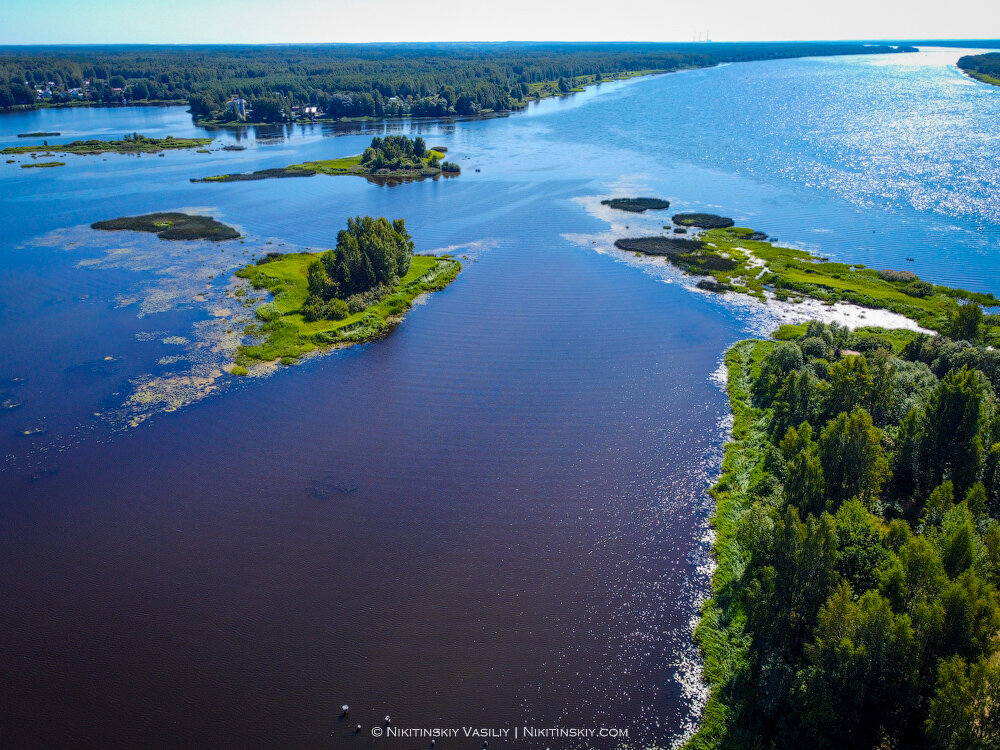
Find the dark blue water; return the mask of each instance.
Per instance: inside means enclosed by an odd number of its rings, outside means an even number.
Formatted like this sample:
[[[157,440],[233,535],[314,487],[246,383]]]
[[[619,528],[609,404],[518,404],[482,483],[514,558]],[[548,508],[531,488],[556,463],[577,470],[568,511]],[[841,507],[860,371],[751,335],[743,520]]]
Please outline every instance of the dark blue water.
[[[690,624],[706,585],[706,483],[717,466],[726,401],[711,377],[727,344],[765,325],[761,311],[692,292],[661,266],[615,254],[599,197],[633,193],[668,196],[679,209],[708,209],[827,255],[913,270],[935,281],[995,291],[1000,277],[1000,91],[966,80],[952,65],[960,50],[917,55],[752,63],[614,84],[495,120],[280,129],[217,134],[211,154],[65,156],[66,167],[35,171],[0,163],[4,239],[0,245],[0,389],[11,408],[0,411],[0,580],[6,597],[0,612],[0,737],[12,747],[422,747],[423,740],[375,740],[368,729],[387,713],[403,727],[610,727],[628,730],[632,745],[669,744],[690,727],[699,699],[693,680]],[[222,370],[248,312],[233,295],[232,270],[262,250],[329,247],[349,215],[404,216],[421,252],[449,251],[466,259],[459,280],[416,307],[388,339],[314,359],[264,378],[232,379]],[[359,153],[373,133],[399,131],[446,146],[462,177],[385,188],[349,177],[194,185],[189,178]],[[62,139],[132,133],[184,136],[199,132],[180,108],[48,111],[0,117],[0,145],[23,144],[16,133],[58,129]],[[245,244],[165,243],[151,237],[92,232],[88,223],[113,216],[176,209],[208,211],[246,232]],[[578,747],[579,741],[493,742],[491,746]],[[618,217],[621,232],[654,225],[658,217]],[[337,720],[344,702],[352,705],[350,721]]]

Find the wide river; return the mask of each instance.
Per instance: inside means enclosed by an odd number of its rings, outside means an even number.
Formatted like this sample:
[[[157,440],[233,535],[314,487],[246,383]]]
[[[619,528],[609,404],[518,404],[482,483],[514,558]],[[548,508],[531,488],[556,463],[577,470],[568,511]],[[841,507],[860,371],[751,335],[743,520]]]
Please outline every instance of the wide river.
[[[953,66],[961,50],[927,50],[918,54],[748,63],[609,84],[500,119],[216,131],[210,154],[66,156],[64,168],[28,169],[0,162],[0,591],[0,744],[6,747],[319,748],[427,748],[430,740],[373,738],[385,715],[403,728],[608,728],[628,732],[627,747],[670,746],[696,722],[701,696],[690,629],[710,573],[707,487],[719,463],[728,410],[717,373],[726,345],[773,325],[774,315],[699,292],[666,267],[612,250],[613,238],[657,228],[667,217],[614,214],[598,203],[611,195],[661,195],[681,210],[709,210],[828,256],[914,271],[934,281],[1000,293],[1000,90],[968,80]],[[257,251],[331,247],[347,216],[404,217],[420,252],[449,251],[465,259],[458,281],[414,308],[390,337],[255,378],[233,379],[220,370],[248,315],[233,291],[232,271]],[[188,178],[360,153],[373,133],[421,134],[462,166],[461,177],[385,188],[351,176],[196,185]],[[52,143],[86,137],[201,134],[182,108],[44,110],[0,117],[0,146],[24,144],[19,132],[59,131]],[[245,243],[166,243],[151,236],[91,231],[90,222],[122,215],[182,209],[207,211],[245,231]],[[613,747],[620,740],[518,739],[492,740],[490,747]],[[438,748],[479,748],[481,739],[438,740]]]

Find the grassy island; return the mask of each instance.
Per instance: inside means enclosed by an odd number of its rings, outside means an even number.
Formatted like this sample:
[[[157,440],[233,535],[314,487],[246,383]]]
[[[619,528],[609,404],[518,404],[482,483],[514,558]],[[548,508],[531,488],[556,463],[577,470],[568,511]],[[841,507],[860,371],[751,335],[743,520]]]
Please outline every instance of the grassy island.
[[[36,168],[51,168],[65,166],[65,162],[55,161],[48,161],[44,162],[39,162],[22,164],[21,169]]]
[[[460,167],[453,162],[443,161],[444,152],[428,149],[422,137],[411,139],[405,136],[388,136],[384,138],[375,137],[363,154],[336,159],[307,162],[286,167],[266,169],[248,173],[226,174],[190,180],[194,182],[215,182],[220,183],[294,177],[308,177],[316,174],[361,176],[376,182],[407,181],[438,177],[442,174],[452,176],[460,174]]]
[[[258,341],[239,348],[234,374],[246,374],[253,366],[278,360],[284,364],[292,364],[300,357],[319,348],[350,345],[383,337],[410,307],[416,296],[443,288],[457,277],[462,265],[452,258],[414,255],[412,242],[402,219],[391,222],[383,218],[359,217],[348,221],[348,228],[339,232],[336,249],[321,253],[270,254],[236,272],[237,276],[247,279],[255,288],[269,291],[274,299],[257,309],[259,323],[246,331]]]
[[[705,658],[704,676],[711,690],[699,729],[685,750],[812,748],[907,748],[989,750],[1000,736],[1000,425],[996,393],[1000,393],[1000,354],[977,339],[960,340],[905,331],[849,330],[816,322],[782,331],[785,341],[742,341],[727,352],[728,390],[734,421],[719,480],[713,488],[716,568],[695,636]]]
[[[979,81],[1000,87],[1000,53],[994,52],[978,55],[963,56],[958,60],[957,65],[965,74]]]
[[[162,212],[95,222],[91,226],[95,230],[116,231],[124,230],[156,233],[160,239],[171,240],[201,240],[220,241],[236,239],[241,236],[237,230],[210,217],[190,215],[177,212]]]
[[[602,200],[601,203],[615,209],[635,213],[642,213],[648,210],[661,210],[669,208],[670,204],[669,201],[656,198],[642,197],[637,198],[617,198]]]
[[[799,301],[807,297],[830,303],[844,301],[871,308],[889,310],[908,317],[926,328],[942,332],[950,331],[962,316],[973,315],[972,308],[978,311],[987,341],[1000,343],[1000,316],[983,316],[978,306],[1000,306],[1000,300],[993,295],[951,288],[924,281],[911,272],[869,269],[862,265],[832,262],[804,251],[775,245],[765,235],[746,228],[731,228],[706,230],[694,239],[665,236],[621,239],[614,244],[622,250],[666,257],[670,262],[689,274],[707,277],[699,286],[720,292],[739,292],[766,301],[770,295],[782,300]]]
[[[162,138],[153,138],[135,133],[120,140],[105,141],[99,140],[79,140],[64,144],[45,144],[38,146],[20,146],[3,148],[2,154],[20,154],[45,151],[52,152],[60,152],[84,155],[108,153],[148,153],[174,149],[198,148],[210,144],[213,138],[176,138],[169,136]]]

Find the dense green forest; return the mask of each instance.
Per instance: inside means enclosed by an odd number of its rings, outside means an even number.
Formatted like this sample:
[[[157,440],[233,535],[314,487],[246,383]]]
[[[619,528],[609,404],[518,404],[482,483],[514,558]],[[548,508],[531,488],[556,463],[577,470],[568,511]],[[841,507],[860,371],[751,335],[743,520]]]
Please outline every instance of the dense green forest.
[[[1000,52],[961,57],[958,61],[957,66],[967,73],[981,80],[996,85],[1000,85]]]
[[[712,687],[703,725],[689,748],[947,748],[973,750],[1000,747],[1000,596],[1000,419],[996,394],[1000,386],[1000,353],[978,342],[976,325],[964,332],[971,341],[899,331],[851,331],[815,322],[780,332],[785,341],[742,341],[727,354],[730,396],[735,420],[719,483],[714,487],[717,571],[696,635],[706,655],[706,676]]]
[[[489,44],[409,44],[261,46],[146,46],[0,47],[0,108],[50,103],[188,102],[195,116],[216,119],[239,119],[238,109],[226,105],[234,96],[247,101],[254,121],[282,121],[292,118],[296,107],[315,107],[327,117],[464,115],[517,108],[538,94],[531,84],[560,81],[559,89],[569,91],[580,76],[613,76],[629,71],[669,70],[728,62],[805,56],[889,52],[910,49],[852,43],[740,43],[670,44],[636,43],[497,43]]]
[[[308,266],[307,274],[309,295],[302,309],[303,315],[307,321],[322,319],[342,319],[369,306],[388,293],[408,271],[413,256],[414,244],[401,218],[390,223],[385,217],[374,218],[368,216],[349,219],[347,228],[338,232],[336,248],[322,254]]]

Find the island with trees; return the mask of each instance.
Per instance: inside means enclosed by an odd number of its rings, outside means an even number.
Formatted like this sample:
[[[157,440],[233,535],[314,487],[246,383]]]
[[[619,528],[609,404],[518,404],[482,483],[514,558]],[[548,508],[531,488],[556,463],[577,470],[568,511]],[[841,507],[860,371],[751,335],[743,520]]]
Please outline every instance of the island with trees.
[[[176,138],[169,136],[162,138],[148,137],[138,133],[134,133],[117,140],[79,140],[64,144],[50,144],[44,141],[42,145],[33,145],[6,147],[0,153],[7,154],[21,154],[47,152],[57,152],[81,155],[93,155],[107,153],[153,153],[167,150],[201,148],[211,143],[214,138]]]
[[[1000,315],[983,315],[981,306],[992,307],[1000,305],[1000,299],[994,295],[947,287],[922,280],[913,272],[888,269],[870,269],[861,264],[833,262],[803,250],[785,247],[770,242],[765,234],[747,228],[729,227],[705,230],[695,237],[656,236],[618,239],[615,246],[624,251],[663,257],[686,273],[704,278],[697,283],[700,288],[720,293],[733,292],[752,296],[764,302],[773,299],[795,302],[808,298],[827,303],[845,302],[870,308],[888,310],[910,318],[926,329],[947,333],[959,326],[983,324],[988,343],[1000,344]],[[675,219],[691,216],[707,218],[694,220],[703,225],[732,224],[730,219],[701,214],[679,214]]]
[[[1000,732],[1000,438],[1000,352],[986,345],[984,326],[974,323],[935,337],[911,331],[847,328],[817,322],[780,328],[774,341],[743,341],[727,352],[728,390],[734,420],[719,479],[713,488],[716,568],[696,632],[710,693],[699,730],[686,744],[688,750],[727,748],[926,748],[930,750],[985,750],[996,748]]]
[[[662,72],[734,62],[808,56],[893,53],[913,51],[913,47],[837,42],[709,43],[517,43],[274,45],[227,45],[0,47],[0,109],[73,106],[101,106],[186,103],[195,118],[207,123],[248,124],[320,119],[465,116],[516,110],[537,99],[567,94],[588,85],[653,72]]]
[[[958,60],[957,65],[966,75],[982,82],[1000,87],[1000,51],[985,54],[964,56]]]
[[[419,295],[442,289],[454,280],[461,269],[460,262],[447,256],[414,255],[414,243],[401,218],[394,221],[367,216],[349,219],[346,228],[338,232],[336,248],[322,253],[269,254],[236,272],[237,276],[248,280],[254,288],[268,290],[274,297],[255,311],[259,322],[245,331],[256,342],[239,347],[233,372],[238,375],[247,374],[257,366],[278,361],[284,364],[293,364],[302,356],[319,349],[352,345],[385,336],[402,317]]]
[[[388,182],[409,181],[444,176],[457,176],[461,171],[459,165],[444,159],[444,152],[428,148],[423,138],[400,136],[373,137],[370,145],[363,154],[336,159],[307,162],[282,168],[272,168],[246,173],[226,174],[201,178],[192,178],[191,182],[210,182],[219,183],[249,181],[278,178],[309,177],[317,174],[361,176],[376,182]]]

